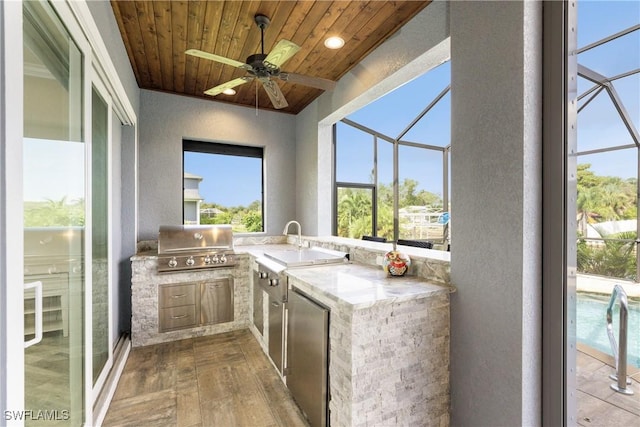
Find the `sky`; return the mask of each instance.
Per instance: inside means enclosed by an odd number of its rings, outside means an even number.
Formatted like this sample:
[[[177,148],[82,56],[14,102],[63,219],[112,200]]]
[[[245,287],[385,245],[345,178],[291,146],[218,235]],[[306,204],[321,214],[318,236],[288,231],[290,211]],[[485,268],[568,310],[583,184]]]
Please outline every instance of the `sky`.
[[[199,191],[206,203],[215,202],[226,207],[247,206],[257,200],[262,201],[262,159],[225,155],[214,155],[186,152],[184,156],[184,171],[203,177],[203,181],[199,184]]]

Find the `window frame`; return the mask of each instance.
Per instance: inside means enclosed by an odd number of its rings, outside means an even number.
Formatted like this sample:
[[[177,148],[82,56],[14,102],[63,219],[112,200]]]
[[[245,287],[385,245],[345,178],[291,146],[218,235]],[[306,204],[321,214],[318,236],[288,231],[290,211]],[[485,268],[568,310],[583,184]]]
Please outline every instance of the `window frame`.
[[[265,147],[217,142],[213,141],[206,141],[187,139],[183,139],[182,144],[182,171],[181,178],[182,182],[181,187],[182,223],[184,224],[185,217],[184,206],[184,171],[185,165],[184,158],[185,152],[191,152],[195,153],[233,156],[249,158],[257,158],[261,160],[261,167],[260,174],[261,178],[260,191],[262,230],[253,232],[245,232],[248,234],[264,233],[266,228],[265,219],[265,156]]]
[[[346,118],[340,119],[339,123],[354,128],[371,136],[373,145],[373,183],[362,183],[338,181],[336,176],[338,160],[338,122],[333,124],[332,134],[333,178],[333,198],[332,234],[338,237],[338,188],[359,188],[372,189],[373,202],[372,215],[372,237],[378,237],[378,189],[379,185],[378,178],[378,142],[383,141],[393,145],[393,171],[392,188],[394,201],[393,212],[394,217],[393,226],[393,241],[397,241],[400,233],[399,206],[399,146],[408,146],[442,153],[442,190],[443,212],[450,212],[450,199],[449,195],[450,181],[449,166],[451,151],[451,142],[443,147],[424,143],[402,140],[405,135],[450,91],[450,83],[396,138],[385,135],[380,132]],[[446,240],[443,245],[449,250],[449,242],[450,238],[447,232]]]

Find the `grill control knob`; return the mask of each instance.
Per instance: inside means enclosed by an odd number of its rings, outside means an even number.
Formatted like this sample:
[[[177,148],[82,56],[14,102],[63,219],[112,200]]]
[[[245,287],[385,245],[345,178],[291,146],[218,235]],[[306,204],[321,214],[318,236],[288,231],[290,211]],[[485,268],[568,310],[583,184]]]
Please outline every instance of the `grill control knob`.
[[[169,260],[168,265],[170,268],[174,268],[176,267],[178,263],[176,258],[174,257],[173,257]]]
[[[211,257],[208,255],[206,255],[203,260],[205,264],[209,265],[212,261]]]
[[[259,278],[262,279],[266,279],[268,278],[268,274],[267,273],[263,271],[259,271],[258,274]]]
[[[221,264],[222,263],[226,263],[227,261],[227,259],[225,255],[223,254],[222,254],[219,260]]]
[[[270,286],[274,287],[279,285],[279,280],[276,278],[274,278],[269,280],[269,286]]]
[[[195,264],[195,260],[194,260],[193,256],[191,256],[185,261],[187,262],[185,262],[187,266],[193,266]]]
[[[212,263],[218,264],[220,261],[217,254],[214,254],[213,258],[212,256]]]

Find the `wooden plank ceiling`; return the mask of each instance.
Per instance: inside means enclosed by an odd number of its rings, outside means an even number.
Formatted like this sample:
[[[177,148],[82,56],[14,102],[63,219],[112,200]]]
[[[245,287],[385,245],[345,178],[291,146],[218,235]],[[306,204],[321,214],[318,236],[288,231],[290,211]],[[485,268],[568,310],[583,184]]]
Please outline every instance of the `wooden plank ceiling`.
[[[284,39],[292,41],[302,48],[281,67],[283,71],[337,81],[370,52],[383,42],[426,6],[430,1],[179,1],[146,1],[112,0],[111,4],[139,87],[255,107],[257,89],[257,102],[260,108],[274,109],[267,95],[255,81],[237,86],[235,95],[218,94],[215,98],[204,94],[205,90],[247,74],[245,70],[228,65],[187,55],[184,51],[193,48],[236,60],[244,63],[249,55],[260,53],[261,33],[254,20],[256,14],[266,15],[271,21],[264,34],[265,53],[269,53],[278,40]],[[280,87],[289,106],[278,111],[298,113],[324,92],[319,89],[274,79]],[[324,39],[337,34],[347,42],[341,50],[330,50],[324,46]]]

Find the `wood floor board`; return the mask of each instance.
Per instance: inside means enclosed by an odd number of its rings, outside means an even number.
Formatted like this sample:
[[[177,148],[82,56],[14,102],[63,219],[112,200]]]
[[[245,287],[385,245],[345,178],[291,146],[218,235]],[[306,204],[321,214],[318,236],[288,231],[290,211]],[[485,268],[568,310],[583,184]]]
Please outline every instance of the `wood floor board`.
[[[308,426],[298,407],[294,402],[290,393],[277,374],[276,375],[271,366],[269,368],[255,373],[255,377],[259,384],[264,395],[271,403],[270,408],[280,426],[301,427]]]
[[[112,401],[108,412],[103,423],[103,427],[122,426],[163,426],[176,425],[177,420],[176,413],[176,393],[172,390],[165,390],[157,392],[140,394],[129,398]]]
[[[177,420],[177,425],[182,426],[192,426],[201,424],[202,419],[200,410],[200,406],[198,392],[196,387],[195,391],[187,392],[178,392],[176,396],[177,410],[176,418]]]
[[[205,368],[211,366],[217,366],[235,364],[242,364],[246,363],[244,354],[239,346],[235,345],[221,344],[221,348],[215,348],[215,345],[211,345],[195,351],[195,363],[198,368]]]
[[[137,372],[133,366],[128,371],[126,368],[120,379],[118,387],[114,396],[114,400],[117,400],[145,394],[158,392],[163,390],[174,389],[177,381],[176,370],[165,366],[160,366],[154,369],[144,369]]]
[[[132,349],[105,419],[104,426],[148,426],[209,427],[213,426],[236,427],[304,427],[308,426],[277,372],[263,352],[254,336],[247,330]]]

